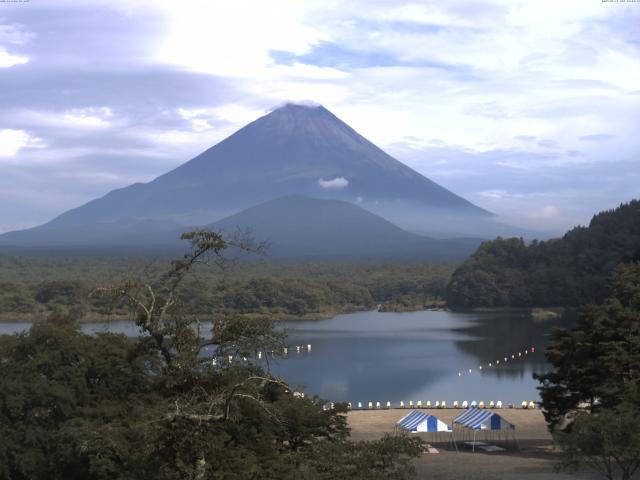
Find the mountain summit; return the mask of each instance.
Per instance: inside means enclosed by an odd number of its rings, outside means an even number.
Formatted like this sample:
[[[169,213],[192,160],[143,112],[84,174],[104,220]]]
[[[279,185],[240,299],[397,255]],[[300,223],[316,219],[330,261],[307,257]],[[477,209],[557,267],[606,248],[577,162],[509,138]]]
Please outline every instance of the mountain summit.
[[[287,104],[248,124],[227,138],[186,163],[146,184],[138,183],[111,192],[103,197],[66,212],[42,226],[0,237],[0,243],[68,242],[73,237],[82,239],[88,235],[101,236],[141,228],[168,231],[177,227],[208,224],[252,206],[283,196],[298,194],[318,198],[348,201],[377,214],[405,229],[436,236],[482,234],[474,225],[488,225],[493,223],[493,215],[449,191],[398,161],[373,144],[322,106]]]

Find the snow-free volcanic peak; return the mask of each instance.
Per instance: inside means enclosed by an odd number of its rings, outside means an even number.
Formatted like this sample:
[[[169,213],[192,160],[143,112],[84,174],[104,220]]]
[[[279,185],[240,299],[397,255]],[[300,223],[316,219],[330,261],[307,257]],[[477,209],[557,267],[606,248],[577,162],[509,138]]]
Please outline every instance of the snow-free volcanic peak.
[[[104,230],[110,232],[137,228],[136,223],[143,222],[149,228],[163,229],[168,227],[201,225],[210,223],[249,207],[286,195],[298,194],[318,198],[337,199],[354,203],[409,230],[440,236],[449,234],[462,235],[471,233],[470,228],[479,236],[481,232],[473,225],[493,221],[491,214],[430,180],[387,154],[321,105],[288,103],[252,122],[193,159],[145,184],[138,183],[111,192],[103,197],[66,212],[41,227],[0,237],[0,243],[17,242],[65,241],[74,235],[94,235]]]

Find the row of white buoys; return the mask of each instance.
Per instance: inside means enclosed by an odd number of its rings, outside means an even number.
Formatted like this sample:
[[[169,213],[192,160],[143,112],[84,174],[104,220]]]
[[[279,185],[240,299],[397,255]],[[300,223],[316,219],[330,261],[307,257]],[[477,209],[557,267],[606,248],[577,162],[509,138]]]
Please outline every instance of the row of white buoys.
[[[456,400],[452,402],[451,408],[456,409],[486,409],[498,409],[507,408],[501,401],[491,401],[487,404],[483,401],[465,401],[460,402]],[[429,400],[424,403],[420,400],[416,402],[410,401],[406,403],[400,400],[397,408],[403,409],[408,408],[425,409],[444,409],[449,408],[446,401],[436,401],[433,405]],[[383,405],[381,402],[375,402],[371,401],[363,404],[363,402],[357,402],[357,409],[393,409],[392,402],[388,401]],[[537,403],[533,401],[522,401],[520,405],[521,409],[537,409]],[[510,403],[508,408],[516,408],[516,404]],[[348,409],[352,409],[352,404],[348,401]]]
[[[494,362],[489,362],[486,366],[480,365],[478,367],[478,371],[482,371],[486,367],[491,368],[500,365],[502,360],[503,363],[507,363],[509,360],[509,355],[502,357],[502,359],[498,359]],[[518,358],[529,355],[529,353],[535,353],[535,346],[531,346],[530,349],[526,349],[510,355],[510,360],[515,360]],[[470,374],[474,373],[474,369],[469,367],[468,372]],[[458,371],[458,377],[463,377],[463,371]]]
[[[305,345],[296,345],[291,348],[295,348],[297,354],[299,354],[306,351],[307,353],[311,352],[312,348],[311,344]],[[235,357],[232,355],[228,355],[227,359],[229,364],[233,363]],[[256,355],[257,359],[260,360],[263,358],[263,351],[258,351]],[[283,347],[282,353],[286,356],[289,352],[289,347]],[[268,352],[264,352],[266,357],[267,353],[271,353],[271,356],[274,357],[276,352],[272,350],[273,351]],[[212,360],[212,365],[215,366],[217,365],[217,361],[215,357]],[[242,361],[247,362],[249,358],[245,357],[242,357]]]
[[[312,349],[311,343],[306,345],[296,345],[290,348],[295,348],[296,353],[300,353],[305,351],[308,353],[310,353]],[[284,355],[288,355],[289,351],[289,347],[283,347],[283,353]]]

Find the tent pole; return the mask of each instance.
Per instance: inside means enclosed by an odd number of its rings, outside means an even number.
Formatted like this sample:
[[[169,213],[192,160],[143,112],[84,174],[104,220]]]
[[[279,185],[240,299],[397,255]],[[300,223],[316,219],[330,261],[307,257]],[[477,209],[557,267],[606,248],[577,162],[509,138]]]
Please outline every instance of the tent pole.
[[[472,448],[472,452],[476,451],[475,450],[476,436],[476,432],[477,434],[476,430],[474,430],[473,441]]]

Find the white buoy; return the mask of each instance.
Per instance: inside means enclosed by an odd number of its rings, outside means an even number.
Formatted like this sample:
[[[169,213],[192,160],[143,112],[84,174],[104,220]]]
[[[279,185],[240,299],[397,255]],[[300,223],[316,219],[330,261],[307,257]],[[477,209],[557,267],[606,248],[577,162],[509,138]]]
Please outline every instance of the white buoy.
[[[503,406],[502,401],[497,401],[496,403],[496,407],[497,409],[501,409]]]
[[[350,410],[352,409],[352,405],[351,402],[348,402],[347,405],[347,409]]]
[[[420,400],[418,400],[416,404],[417,408],[422,408],[422,401]]]
[[[284,355],[287,355],[288,353],[288,348],[286,347],[284,347],[283,351]]]
[[[536,405],[534,401],[530,401],[528,407],[530,409],[535,409],[536,407]]]
[[[386,403],[386,408],[391,408],[391,403],[392,402],[388,401]]]
[[[528,404],[526,400],[521,402],[521,408],[526,409],[528,406]]]
[[[262,353],[260,350],[258,353],[258,359],[261,359],[262,357]]]
[[[522,355],[522,354],[520,351],[518,354],[518,357],[521,357]]]
[[[500,363],[500,361],[498,360],[496,360],[496,364],[499,365]]]
[[[446,401],[441,401],[440,407],[443,408],[447,408],[447,406]]]
[[[228,357],[228,362],[231,363],[232,363],[233,357],[234,356],[230,355]]]
[[[413,402],[411,399],[409,402],[409,407],[412,408],[413,408]]]
[[[441,402],[437,401],[435,403],[435,408],[440,408],[440,403]]]
[[[492,367],[492,363],[489,363],[488,366],[491,367]]]
[[[381,406],[380,402],[376,402],[376,409],[380,409],[381,407]]]
[[[432,404],[431,405],[431,401],[427,401],[426,404],[426,408],[431,408]]]
[[[246,362],[247,362],[247,357],[243,357],[243,361]]]
[[[485,405],[483,401],[480,401],[478,404],[478,408],[483,409],[485,408]]]
[[[515,359],[515,355],[512,354],[511,357],[513,359]]]
[[[504,361],[507,362],[508,361],[507,357],[504,357]]]
[[[459,403],[457,400],[453,402],[453,408],[459,408]]]
[[[335,409],[335,406],[333,402],[331,402],[330,405],[330,409],[333,410]]]
[[[360,402],[358,402],[358,408],[361,409],[362,407],[362,403]]]
[[[467,401],[466,400],[462,402],[462,407],[463,409],[467,409],[469,405]]]
[[[405,406],[403,401],[400,401],[400,408],[404,408]]]
[[[212,366],[216,366],[217,365],[217,361],[215,357],[213,357],[212,360]]]
[[[528,353],[528,350],[525,350],[525,355],[529,354]]]
[[[489,403],[489,408],[493,408],[495,407],[495,403],[492,399]]]
[[[461,377],[462,375],[462,373],[460,372],[458,372],[458,376]]]
[[[472,369],[468,369],[468,372],[471,373],[472,373]]]
[[[372,402],[368,402],[368,408],[371,409],[373,408],[373,406]]]
[[[478,367],[480,371],[481,370],[484,368],[481,366]]]
[[[296,346],[296,352],[299,353],[300,353],[300,346]]]
[[[308,344],[307,347],[307,352],[311,352],[311,344]]]

